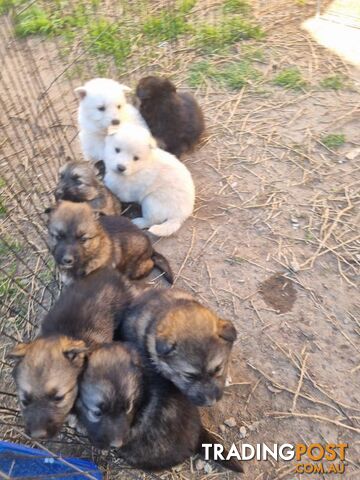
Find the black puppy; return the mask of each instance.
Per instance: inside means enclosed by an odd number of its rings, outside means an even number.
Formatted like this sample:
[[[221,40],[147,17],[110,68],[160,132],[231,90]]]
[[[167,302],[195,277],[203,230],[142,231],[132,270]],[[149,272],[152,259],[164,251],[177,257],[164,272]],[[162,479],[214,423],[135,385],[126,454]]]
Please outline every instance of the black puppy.
[[[79,419],[86,429],[91,441],[101,448],[117,447],[119,455],[125,459],[132,466],[146,470],[159,470],[171,467],[186,460],[196,453],[203,453],[202,443],[217,443],[216,439],[202,427],[198,411],[176,387],[152,370],[145,360],[129,344],[114,343],[101,346],[90,354],[87,365],[79,384],[79,396],[76,405],[76,411]],[[242,464],[237,460],[222,461],[223,466],[237,472],[242,472]]]
[[[148,76],[140,80],[136,89],[136,94],[140,101],[140,112],[147,123],[153,135],[159,142],[159,146],[178,157],[192,149],[199,141],[205,127],[203,115],[200,107],[192,95],[185,92],[177,93],[175,85],[167,79],[152,76]]]

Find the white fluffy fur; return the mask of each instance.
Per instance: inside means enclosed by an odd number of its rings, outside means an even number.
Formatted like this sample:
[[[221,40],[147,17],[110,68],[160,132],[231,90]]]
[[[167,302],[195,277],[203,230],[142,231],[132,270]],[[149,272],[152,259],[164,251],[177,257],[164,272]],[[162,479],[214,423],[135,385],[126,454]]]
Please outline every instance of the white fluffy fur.
[[[105,139],[109,128],[114,120],[119,120],[120,124],[127,122],[143,125],[146,125],[137,109],[127,102],[125,92],[130,91],[130,88],[113,80],[104,78],[96,78],[87,82],[81,87],[74,89],[80,100],[78,112],[78,119],[80,130],[79,136],[84,157],[88,160],[95,162],[103,159],[105,143]],[[105,107],[104,111],[99,110],[100,107]]]
[[[132,220],[140,228],[149,228],[150,232],[158,236],[168,236],[176,232],[182,224],[192,213],[194,207],[195,193],[194,184],[190,172],[175,156],[158,148],[155,141],[148,130],[140,126],[132,124],[124,124],[114,134],[107,136],[104,159],[106,166],[105,184],[124,202],[136,202],[141,204],[143,216]],[[118,167],[126,169],[120,173]]]

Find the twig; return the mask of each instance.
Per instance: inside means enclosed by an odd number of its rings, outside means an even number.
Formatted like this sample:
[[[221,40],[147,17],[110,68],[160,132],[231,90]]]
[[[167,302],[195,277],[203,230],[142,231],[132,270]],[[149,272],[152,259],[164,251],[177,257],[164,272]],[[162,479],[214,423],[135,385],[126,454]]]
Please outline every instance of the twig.
[[[308,358],[308,353],[304,353],[303,361],[302,363],[299,381],[298,384],[293,400],[292,409],[291,407],[291,412],[295,412],[296,407],[296,403],[303,383],[303,380],[306,366],[307,356]]]
[[[278,412],[274,411],[276,412],[266,412],[266,415],[270,416],[274,416],[281,417],[281,416],[290,417],[294,416],[295,417],[308,418],[313,419],[317,421],[330,423],[339,427],[353,431],[360,434],[360,429],[344,424],[340,422],[323,416],[310,414],[301,413],[293,412]]]

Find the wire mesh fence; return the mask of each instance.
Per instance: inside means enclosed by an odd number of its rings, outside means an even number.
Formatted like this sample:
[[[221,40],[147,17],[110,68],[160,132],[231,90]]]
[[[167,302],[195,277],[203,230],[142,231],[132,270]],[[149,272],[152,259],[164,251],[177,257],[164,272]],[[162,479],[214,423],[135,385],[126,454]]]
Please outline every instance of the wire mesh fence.
[[[52,203],[58,168],[67,157],[80,158],[76,117],[77,103],[73,89],[84,81],[96,76],[114,78],[133,86],[141,76],[154,72],[165,74],[176,74],[181,83],[184,65],[195,60],[198,46],[206,50],[208,38],[222,46],[225,37],[234,38],[257,35],[256,25],[244,25],[242,33],[238,34],[239,22],[236,15],[231,14],[233,25],[221,27],[222,7],[213,2],[179,1],[140,2],[58,1],[52,2],[40,1],[2,0],[0,4],[0,58],[2,67],[0,74],[0,115],[1,127],[0,144],[1,166],[0,189],[0,295],[1,317],[0,344],[1,353],[0,418],[0,431],[3,439],[32,445],[42,449],[50,458],[67,455],[91,458],[101,465],[109,478],[144,478],[144,474],[130,469],[118,458],[111,453],[103,455],[93,449],[86,439],[66,425],[60,437],[43,445],[31,440],[24,432],[11,375],[12,368],[7,359],[7,354],[16,342],[34,338],[42,318],[57,297],[60,285],[57,273],[47,247],[44,209]],[[42,476],[36,478],[93,478],[92,473],[71,467],[67,474]],[[188,40],[187,31],[197,31],[197,23],[208,21],[198,45]],[[28,478],[13,474],[13,467],[7,469],[5,458],[0,456],[0,478]],[[221,28],[212,32],[210,23],[216,18]],[[160,478],[154,474],[150,474],[147,478]]]

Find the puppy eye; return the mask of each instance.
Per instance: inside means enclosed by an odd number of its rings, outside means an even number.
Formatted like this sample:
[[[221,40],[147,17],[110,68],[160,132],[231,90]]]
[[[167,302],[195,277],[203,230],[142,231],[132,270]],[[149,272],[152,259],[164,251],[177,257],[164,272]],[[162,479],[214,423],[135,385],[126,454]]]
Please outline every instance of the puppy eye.
[[[65,238],[65,236],[63,232],[54,232],[50,234],[57,240],[61,240]]]
[[[99,409],[95,410],[92,410],[91,413],[94,417],[99,418],[101,418],[102,414],[102,411]]]
[[[222,366],[220,365],[216,367],[212,373],[211,371],[211,376],[215,376],[219,374],[221,372],[222,368]]]
[[[198,374],[186,373],[184,374],[187,379],[193,380],[197,380],[199,379],[199,375]]]
[[[98,107],[98,110],[101,111],[105,111],[106,107],[105,109],[105,106],[102,106]]]
[[[65,396],[64,395],[56,394],[51,396],[51,400],[53,400],[55,402],[61,402],[64,398]]]
[[[134,156],[133,159],[135,161],[139,160],[139,157],[138,156]]]
[[[25,407],[29,405],[30,405],[31,401],[32,401],[31,397],[28,395],[24,395],[20,400],[21,404]]]
[[[79,242],[83,244],[86,243],[89,239],[89,237],[80,237],[79,240]]]
[[[81,184],[81,180],[80,180],[79,176],[76,175],[72,177],[72,179],[76,185],[80,185]]]
[[[115,151],[116,153],[120,153],[121,149],[117,147],[116,146]]]
[[[21,402],[21,403],[24,407],[28,406],[31,402],[30,401],[26,399],[22,399]]]

